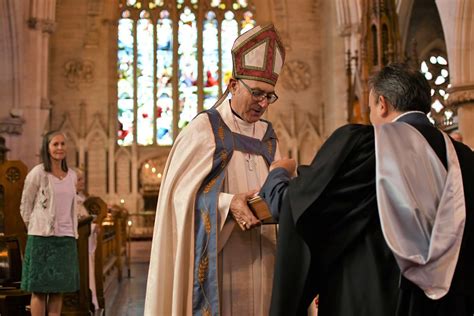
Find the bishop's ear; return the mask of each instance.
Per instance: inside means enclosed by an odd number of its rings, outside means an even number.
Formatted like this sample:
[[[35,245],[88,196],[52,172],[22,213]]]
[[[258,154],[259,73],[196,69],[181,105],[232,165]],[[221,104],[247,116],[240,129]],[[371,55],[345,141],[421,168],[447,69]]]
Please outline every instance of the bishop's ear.
[[[235,94],[237,88],[238,82],[235,78],[231,78],[229,82],[229,91],[233,94]]]

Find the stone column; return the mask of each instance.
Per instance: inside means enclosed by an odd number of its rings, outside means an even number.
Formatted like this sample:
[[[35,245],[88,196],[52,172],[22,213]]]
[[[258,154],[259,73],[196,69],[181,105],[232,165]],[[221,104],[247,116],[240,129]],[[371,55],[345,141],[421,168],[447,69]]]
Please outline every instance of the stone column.
[[[474,13],[474,2],[470,0],[436,0],[436,2],[441,19],[445,36],[448,53],[451,87],[447,90],[450,94],[448,100],[449,104],[458,108],[459,129],[463,137],[464,141],[469,147],[474,147],[474,127],[472,124],[474,117],[474,30],[472,26]]]
[[[470,147],[474,149],[474,125],[472,124],[474,121],[474,84],[469,85],[462,85],[452,86],[449,90],[450,93],[449,100],[450,105],[456,107],[458,112],[458,122],[459,130],[463,137],[463,142]]]

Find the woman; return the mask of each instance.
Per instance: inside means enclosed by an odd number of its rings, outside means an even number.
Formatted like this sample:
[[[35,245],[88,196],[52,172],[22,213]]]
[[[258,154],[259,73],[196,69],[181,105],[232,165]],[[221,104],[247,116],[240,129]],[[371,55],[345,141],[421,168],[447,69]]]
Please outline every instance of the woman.
[[[78,236],[76,206],[76,173],[69,169],[66,162],[66,139],[64,134],[58,131],[51,131],[44,136],[41,151],[41,158],[43,163],[36,166],[28,173],[25,182],[20,209],[22,217],[28,230],[28,236],[23,265],[21,288],[26,291],[32,292],[31,301],[31,316],[44,315],[46,307],[49,315],[60,315],[62,306],[62,293],[78,291],[79,287],[79,272],[76,240]]]

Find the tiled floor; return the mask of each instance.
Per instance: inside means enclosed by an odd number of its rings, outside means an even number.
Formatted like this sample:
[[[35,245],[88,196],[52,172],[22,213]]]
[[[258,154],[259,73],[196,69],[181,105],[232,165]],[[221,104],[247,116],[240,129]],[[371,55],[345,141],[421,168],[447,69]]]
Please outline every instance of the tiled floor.
[[[151,247],[151,241],[133,241],[131,244],[131,269],[130,278],[125,277],[121,283],[120,288],[112,308],[108,311],[106,311],[106,315],[129,316],[143,316],[146,287],[146,283],[148,272],[149,259]]]

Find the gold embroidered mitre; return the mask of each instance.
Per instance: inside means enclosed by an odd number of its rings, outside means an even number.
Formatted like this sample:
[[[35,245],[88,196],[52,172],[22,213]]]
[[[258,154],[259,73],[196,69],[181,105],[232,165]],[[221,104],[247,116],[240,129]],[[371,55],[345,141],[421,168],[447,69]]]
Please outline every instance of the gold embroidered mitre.
[[[258,26],[244,33],[236,39],[232,48],[233,66],[233,76],[237,79],[248,79],[266,82],[275,86],[284,63],[285,55],[285,51],[278,34],[274,26],[272,24],[262,27]]]

